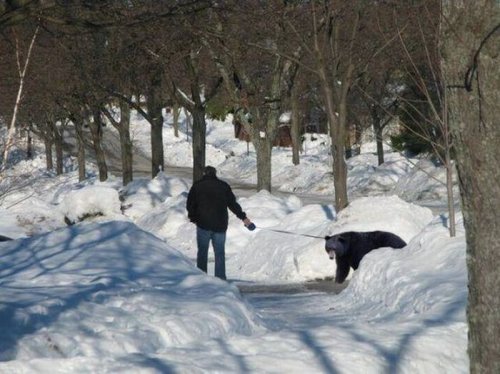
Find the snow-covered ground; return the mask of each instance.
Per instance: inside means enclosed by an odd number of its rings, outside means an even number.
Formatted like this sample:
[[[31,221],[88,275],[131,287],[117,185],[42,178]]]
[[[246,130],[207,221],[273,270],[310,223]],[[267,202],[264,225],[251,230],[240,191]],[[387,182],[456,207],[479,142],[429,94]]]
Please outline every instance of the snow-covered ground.
[[[0,234],[17,239],[0,243],[0,373],[200,373],[205,372],[310,373],[468,373],[466,318],[467,283],[464,230],[459,213],[457,237],[448,237],[446,212],[438,210],[445,202],[444,171],[425,160],[408,160],[396,153],[387,153],[385,164],[378,166],[371,145],[364,145],[362,154],[348,160],[348,187],[351,204],[337,215],[333,205],[305,204],[293,192],[330,196],[334,192],[327,136],[307,134],[300,165],[292,166],[290,149],[273,150],[273,186],[289,194],[273,195],[263,190],[238,200],[258,229],[250,232],[231,214],[226,242],[228,283],[214,278],[210,265],[208,275],[196,269],[195,226],[188,221],[184,205],[191,182],[161,173],[154,180],[137,179],[124,188],[117,177],[99,183],[92,167],[89,180],[80,184],[74,163],[67,159],[67,173],[59,177],[45,171],[45,161],[41,155],[30,161],[17,160],[0,182]],[[409,243],[404,249],[379,249],[365,256],[358,270],[350,273],[348,286],[338,295],[319,291],[287,295],[278,299],[241,294],[237,286],[256,284],[287,284],[331,277],[335,272],[335,262],[327,259],[323,240],[300,235],[322,236],[352,230],[363,231],[384,230],[396,233]],[[255,156],[252,147],[233,138],[233,129],[229,121],[209,121],[206,163],[217,167],[220,178],[255,183]],[[191,166],[190,132],[183,127],[179,138],[175,138],[167,117],[164,130],[165,158],[169,165]],[[135,145],[148,151],[149,139],[147,122],[135,115],[133,131]],[[79,223],[67,227],[65,219]]]

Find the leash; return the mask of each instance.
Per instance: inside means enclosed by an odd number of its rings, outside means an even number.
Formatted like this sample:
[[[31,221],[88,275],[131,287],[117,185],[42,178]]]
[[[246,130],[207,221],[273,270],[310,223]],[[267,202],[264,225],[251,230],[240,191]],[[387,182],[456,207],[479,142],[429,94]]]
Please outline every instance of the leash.
[[[292,235],[308,237],[313,238],[321,239],[325,239],[325,237],[323,236],[318,236],[306,234],[298,233],[282,230],[281,230],[266,228],[256,227],[262,230],[270,231],[274,232],[287,234]]]

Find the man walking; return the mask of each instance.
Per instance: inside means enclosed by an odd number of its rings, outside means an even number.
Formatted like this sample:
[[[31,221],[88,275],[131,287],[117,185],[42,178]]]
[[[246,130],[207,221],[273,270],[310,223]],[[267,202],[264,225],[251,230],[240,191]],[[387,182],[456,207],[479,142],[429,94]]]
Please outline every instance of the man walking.
[[[250,230],[254,230],[255,226],[247,217],[245,213],[237,202],[234,194],[229,184],[217,178],[215,168],[211,166],[205,166],[204,173],[202,179],[194,183],[189,192],[187,200],[187,206],[188,216],[191,222],[195,223],[197,227],[197,267],[207,273],[208,252],[210,240],[214,249],[215,259],[215,276],[221,279],[226,279],[225,264],[225,247],[226,233],[228,226],[228,209],[243,221],[244,225]]]

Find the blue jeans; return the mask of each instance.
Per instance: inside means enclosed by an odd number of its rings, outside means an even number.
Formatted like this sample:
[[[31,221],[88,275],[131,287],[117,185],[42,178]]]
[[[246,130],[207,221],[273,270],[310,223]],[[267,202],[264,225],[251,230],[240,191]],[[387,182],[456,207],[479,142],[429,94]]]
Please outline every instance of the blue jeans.
[[[218,232],[207,230],[197,227],[197,245],[198,249],[197,256],[197,267],[207,273],[208,252],[210,241],[212,241],[212,245],[214,249],[215,259],[215,276],[221,279],[226,279],[225,264],[225,248],[226,232]]]

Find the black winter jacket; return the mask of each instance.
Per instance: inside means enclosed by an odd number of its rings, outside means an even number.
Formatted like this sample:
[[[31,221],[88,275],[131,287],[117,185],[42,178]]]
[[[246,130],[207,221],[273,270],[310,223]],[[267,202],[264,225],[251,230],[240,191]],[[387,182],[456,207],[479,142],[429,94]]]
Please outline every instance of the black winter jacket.
[[[246,216],[241,207],[237,202],[230,185],[214,176],[204,176],[202,179],[194,183],[189,192],[187,200],[187,206],[188,216],[190,220],[202,229],[220,232],[225,232],[228,227],[228,207],[239,219],[244,220]]]

